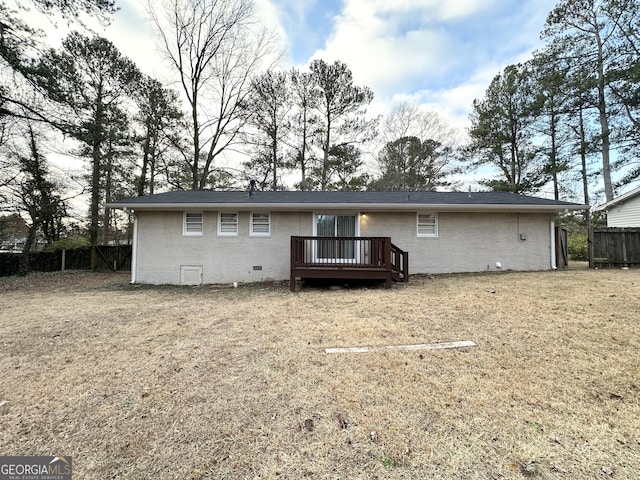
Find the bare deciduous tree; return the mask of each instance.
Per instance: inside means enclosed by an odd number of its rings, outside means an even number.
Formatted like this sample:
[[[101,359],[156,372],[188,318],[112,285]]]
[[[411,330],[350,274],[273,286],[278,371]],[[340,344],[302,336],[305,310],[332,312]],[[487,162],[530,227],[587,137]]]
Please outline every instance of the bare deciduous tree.
[[[447,147],[454,147],[461,144],[463,135],[461,130],[453,126],[436,112],[426,108],[415,101],[405,101],[394,104],[389,114],[383,119],[379,137],[380,147],[401,138],[413,136],[423,140],[429,139],[434,140]]]
[[[245,120],[244,110],[253,75],[273,59],[275,36],[256,24],[253,0],[170,0],[161,4],[149,2],[148,13],[159,35],[162,47],[177,77],[185,98],[188,104],[192,144],[189,151],[182,151],[183,159],[190,172],[191,188],[198,191],[211,185],[212,166],[217,157],[236,140]]]

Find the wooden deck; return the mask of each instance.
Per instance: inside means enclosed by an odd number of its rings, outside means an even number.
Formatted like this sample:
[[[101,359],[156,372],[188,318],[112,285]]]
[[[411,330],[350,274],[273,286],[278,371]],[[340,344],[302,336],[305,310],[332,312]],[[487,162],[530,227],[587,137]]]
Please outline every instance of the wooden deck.
[[[314,278],[378,280],[384,280],[388,289],[394,281],[408,282],[408,254],[393,244],[390,237],[331,237],[291,236],[291,258],[290,289],[294,292],[296,279]]]

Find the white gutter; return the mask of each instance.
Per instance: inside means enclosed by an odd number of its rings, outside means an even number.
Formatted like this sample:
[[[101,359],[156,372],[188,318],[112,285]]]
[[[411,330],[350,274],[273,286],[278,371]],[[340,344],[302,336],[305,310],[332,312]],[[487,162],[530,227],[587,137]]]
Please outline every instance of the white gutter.
[[[555,221],[551,219],[550,226],[551,251],[551,262],[550,262],[552,271],[553,270],[557,270],[556,258],[555,225]]]
[[[134,221],[133,229],[132,248],[131,271],[131,279],[130,284],[136,284],[137,260],[138,238],[138,218],[133,211],[124,206],[123,211],[133,217]]]

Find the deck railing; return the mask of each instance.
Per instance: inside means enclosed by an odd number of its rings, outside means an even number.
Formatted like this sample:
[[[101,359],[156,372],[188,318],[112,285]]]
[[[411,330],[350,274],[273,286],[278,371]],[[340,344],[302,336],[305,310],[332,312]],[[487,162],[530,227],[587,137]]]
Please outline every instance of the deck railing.
[[[292,236],[291,241],[291,261],[292,279],[296,276],[302,277],[305,271],[315,270],[314,276],[319,276],[318,270],[326,268],[326,277],[336,276],[338,278],[346,277],[349,271],[349,278],[374,278],[373,271],[383,272],[395,280],[408,281],[408,254],[393,244],[390,237],[334,237]],[[359,277],[358,271],[362,272]]]
[[[391,246],[391,267],[392,271],[398,272],[401,274],[403,282],[408,282],[409,273],[408,268],[408,252],[404,251],[392,243]]]

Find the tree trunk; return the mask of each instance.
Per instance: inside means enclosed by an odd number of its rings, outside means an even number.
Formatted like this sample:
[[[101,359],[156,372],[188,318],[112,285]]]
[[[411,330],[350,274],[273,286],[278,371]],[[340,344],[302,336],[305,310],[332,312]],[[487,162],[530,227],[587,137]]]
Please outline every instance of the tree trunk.
[[[272,190],[275,191],[277,190],[277,173],[278,159],[277,155],[278,151],[277,146],[277,129],[273,131],[272,146],[272,158],[273,162],[272,183]],[[274,123],[275,126],[275,120]]]
[[[551,153],[550,157],[552,171],[554,190],[554,199],[559,201],[559,190],[558,175],[557,156],[557,152],[556,137],[557,133],[556,116],[554,108],[552,108],[550,113],[551,115]]]
[[[91,192],[90,217],[89,237],[90,245],[94,246],[98,244],[99,228],[99,221],[100,179],[101,167],[100,142],[95,142],[93,146],[92,159]]]
[[[193,139],[194,143],[193,161],[191,166],[192,180],[192,190],[199,190],[199,179],[198,170],[200,150],[199,121],[198,123],[197,94],[197,90],[192,92],[193,98],[191,103],[192,109],[192,117],[194,133]]]
[[[91,176],[91,192],[90,215],[89,238],[91,247],[97,245],[99,233],[99,223],[100,217],[99,213],[100,191],[100,180],[102,156],[101,153],[102,140],[104,127],[104,111],[102,91],[102,85],[99,85],[97,90],[95,122],[94,130],[91,134],[92,156],[91,165],[92,169]]]
[[[598,90],[598,109],[602,140],[602,157],[603,177],[605,192],[605,197],[607,202],[613,200],[613,192],[611,176],[610,157],[610,131],[607,107],[606,92],[606,81],[604,69],[604,60],[603,45],[601,37],[596,28],[596,37],[598,49],[597,68],[598,82],[597,80]]]
[[[155,167],[155,159],[151,162],[150,166],[149,179],[149,187],[148,191],[149,195],[153,195],[154,194],[155,184],[155,174],[156,176]]]
[[[149,121],[147,120],[145,141],[143,147],[143,157],[140,177],[137,188],[137,195],[142,197],[145,193],[145,188],[147,177],[148,166],[150,161],[150,146],[151,138]]]
[[[323,155],[323,160],[321,176],[321,191],[327,191],[328,179],[329,157],[329,153],[331,134],[330,136],[331,123],[329,119],[327,119],[327,128],[324,142]]]
[[[581,172],[583,188],[584,200],[585,205],[588,205],[590,201],[589,194],[587,163],[587,158],[586,137],[584,124],[583,109],[582,104],[579,109],[579,126],[580,146],[581,168],[582,168]],[[585,215],[585,220],[589,225],[590,221],[590,214],[589,210],[586,210]]]
[[[106,157],[107,161],[104,170],[104,185],[105,203],[109,203],[112,199],[111,193],[113,187],[112,183],[113,171],[113,166],[112,162],[113,154],[111,150],[111,146],[109,146],[109,150]],[[110,240],[111,236],[111,211],[108,207],[104,209],[103,226],[103,241],[106,234]]]
[[[307,135],[307,108],[305,105],[303,108],[303,123],[302,142],[302,146],[300,162],[301,170],[301,191],[307,191],[306,178],[306,157]]]

